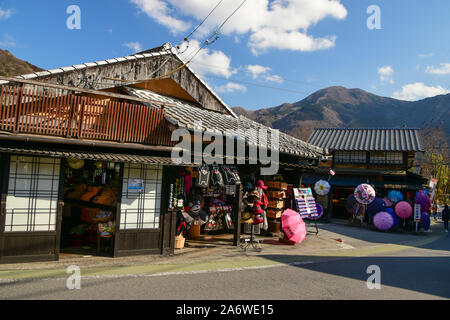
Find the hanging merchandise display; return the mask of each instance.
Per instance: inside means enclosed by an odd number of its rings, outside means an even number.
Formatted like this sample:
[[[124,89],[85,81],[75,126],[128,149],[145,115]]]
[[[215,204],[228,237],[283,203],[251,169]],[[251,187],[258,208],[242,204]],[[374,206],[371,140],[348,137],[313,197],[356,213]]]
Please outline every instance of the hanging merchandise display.
[[[212,167],[211,176],[211,185],[217,187],[224,187],[225,184],[222,176],[221,171],[218,166],[214,166]]]
[[[209,167],[205,166],[198,169],[198,175],[196,187],[208,188],[209,187],[210,177],[211,171],[210,173]]]
[[[215,165],[211,166],[205,165],[194,171],[194,168],[188,168],[179,173],[179,177],[175,181],[174,195],[177,195],[176,203],[175,207],[180,211],[183,218],[179,222],[185,225],[189,238],[202,239],[201,234],[203,233],[226,232],[234,229],[233,216],[233,209],[236,193],[236,184],[240,182],[239,174],[234,166],[223,165],[225,166]]]
[[[395,203],[399,202],[403,200],[403,196],[401,192],[396,190],[393,190],[389,192],[388,196],[389,200]]]
[[[395,207],[395,212],[398,217],[402,219],[407,219],[410,217],[411,217],[413,210],[411,206],[408,202],[404,201],[400,201],[402,202],[398,202]]]
[[[355,197],[358,202],[364,205],[368,205],[369,204],[375,199],[376,195],[375,191],[372,186],[371,186],[367,184],[362,184],[357,187],[356,188],[354,192]]]
[[[328,182],[323,180],[320,180],[316,182],[314,190],[318,195],[323,196],[327,195],[330,191],[331,187],[329,183]]]
[[[391,215],[387,212],[380,212],[375,215],[373,222],[376,228],[381,231],[386,231],[392,228],[394,224],[394,220]]]

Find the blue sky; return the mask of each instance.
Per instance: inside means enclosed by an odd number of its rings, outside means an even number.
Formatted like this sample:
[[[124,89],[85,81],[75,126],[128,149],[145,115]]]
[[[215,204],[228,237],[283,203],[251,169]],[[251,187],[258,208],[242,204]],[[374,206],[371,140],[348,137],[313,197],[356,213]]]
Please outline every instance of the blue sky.
[[[338,85],[350,88],[360,88],[379,95],[411,100],[450,92],[450,1],[446,0],[339,0],[248,0],[224,27],[218,41],[207,47],[192,61],[192,68],[202,76],[230,106],[242,106],[249,109],[263,108],[301,100],[321,88]],[[18,57],[45,69],[49,69],[128,55],[140,48],[147,49],[169,42],[178,45],[220,0],[70,0],[0,0],[0,48],[7,49]],[[189,50],[193,50],[240,4],[242,0],[224,0],[211,17],[192,37]],[[70,15],[65,12],[69,5],[78,5],[81,10],[81,30],[69,30],[65,24]],[[368,30],[367,19],[372,15],[367,13],[367,7],[377,4],[381,13],[381,29]]]

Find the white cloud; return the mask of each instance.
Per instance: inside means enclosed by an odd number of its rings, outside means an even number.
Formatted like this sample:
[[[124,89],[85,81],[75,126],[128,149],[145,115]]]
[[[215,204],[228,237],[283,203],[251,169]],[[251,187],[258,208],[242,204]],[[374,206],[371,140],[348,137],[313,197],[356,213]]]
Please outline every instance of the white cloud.
[[[347,17],[347,9],[337,0],[253,0],[246,2],[224,26],[221,32],[227,35],[249,35],[249,46],[253,54],[257,55],[271,49],[277,49],[303,51],[310,51],[328,49],[335,45],[336,37],[332,35],[317,37],[308,34],[308,29],[324,19],[329,17],[341,20]],[[168,28],[174,33],[182,31],[187,19],[195,19],[195,24],[204,19],[215,5],[216,1],[194,0],[131,0],[151,17]],[[241,4],[242,0],[227,0],[217,9],[197,32],[194,36],[203,39],[210,34]],[[174,23],[168,23],[170,19],[175,20]],[[175,17],[175,12],[177,17],[183,17],[183,20]],[[168,20],[162,20],[161,16]]]
[[[434,53],[426,53],[422,54],[419,54],[419,57],[423,59],[425,59],[430,58],[434,56]]]
[[[248,65],[247,68],[248,72],[252,75],[253,79],[257,79],[260,75],[265,74],[269,71],[271,70],[271,68],[262,66],[260,65]]]
[[[201,76],[210,74],[215,75],[222,76],[228,79],[230,77],[238,71],[231,67],[231,58],[221,51],[212,50],[205,47],[204,49],[198,52],[198,53],[190,64],[193,70]],[[187,63],[199,49],[201,44],[195,40],[190,41],[188,50],[183,53],[180,57]],[[185,51],[182,47],[180,51]]]
[[[8,34],[4,34],[3,40],[2,38],[0,41],[0,47],[9,48],[14,48],[16,47],[16,43],[14,38]]]
[[[185,32],[190,26],[190,24],[172,16],[172,13],[176,11],[172,8],[170,8],[166,1],[160,0],[132,0],[130,1],[139,7],[139,8],[151,18],[158,22],[158,23],[167,27],[171,30],[172,33],[177,34],[181,32]]]
[[[5,20],[7,19],[12,15],[13,11],[12,9],[7,9],[5,10],[0,8],[0,20],[5,19]]]
[[[392,66],[386,66],[378,68],[378,73],[380,77],[380,81],[383,82],[388,82],[392,84],[394,83],[392,76],[394,72]]]
[[[216,91],[220,93],[232,93],[237,91],[244,92],[244,93],[247,92],[247,88],[244,86],[233,82],[229,82],[225,85],[224,85],[216,87]]]
[[[429,66],[427,67],[425,72],[429,74],[444,75],[450,74],[450,63],[442,63],[441,62],[440,67]]]
[[[123,45],[133,51],[133,53],[136,53],[142,51],[142,45],[138,42],[128,42]]]
[[[441,86],[431,87],[433,86],[427,86],[423,83],[419,82],[418,83],[408,84],[402,87],[402,91],[394,92],[393,97],[397,99],[409,101],[415,101],[421,99],[435,96],[450,93],[450,91],[446,89]]]
[[[279,83],[283,83],[283,81],[284,81],[282,77],[277,75],[273,75],[269,74],[269,70],[270,72],[272,68],[259,65],[248,65],[246,68],[248,73],[251,74],[252,78],[255,80],[260,77],[267,81],[275,82]]]

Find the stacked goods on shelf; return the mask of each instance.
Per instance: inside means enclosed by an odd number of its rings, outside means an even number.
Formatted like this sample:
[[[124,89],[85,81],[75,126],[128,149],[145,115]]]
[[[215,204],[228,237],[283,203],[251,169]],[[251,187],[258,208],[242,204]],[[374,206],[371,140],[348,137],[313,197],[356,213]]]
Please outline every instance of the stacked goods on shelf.
[[[273,234],[279,234],[281,227],[281,216],[283,211],[285,207],[286,191],[288,188],[288,184],[283,182],[272,181],[267,183],[267,186],[270,188],[266,191],[266,195],[269,200],[269,204],[266,211],[268,220],[269,228],[269,232]]]

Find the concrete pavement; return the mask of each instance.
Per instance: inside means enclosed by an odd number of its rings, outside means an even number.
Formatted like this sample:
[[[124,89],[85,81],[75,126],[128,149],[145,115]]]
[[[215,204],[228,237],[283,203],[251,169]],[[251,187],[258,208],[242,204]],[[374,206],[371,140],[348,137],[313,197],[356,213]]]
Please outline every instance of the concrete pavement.
[[[352,257],[360,257],[390,253],[430,244],[447,235],[443,233],[441,223],[433,223],[432,232],[416,235],[405,233],[387,233],[352,227],[332,224],[325,224],[319,225],[319,235],[309,234],[302,244],[294,246],[282,245],[274,239],[266,239],[262,246],[262,252],[256,252],[251,250],[244,252],[240,249],[224,244],[219,244],[206,248],[182,250],[172,257],[150,256],[120,258],[116,259],[97,257],[65,259],[57,262],[5,265],[0,265],[0,282],[7,283],[43,279],[67,278],[66,268],[71,265],[80,266],[82,277],[86,278],[113,277],[128,277],[144,275],[192,274],[217,270],[250,270],[260,268],[282,267],[287,264],[292,266],[324,261],[334,261]],[[314,231],[313,225],[308,230]]]

